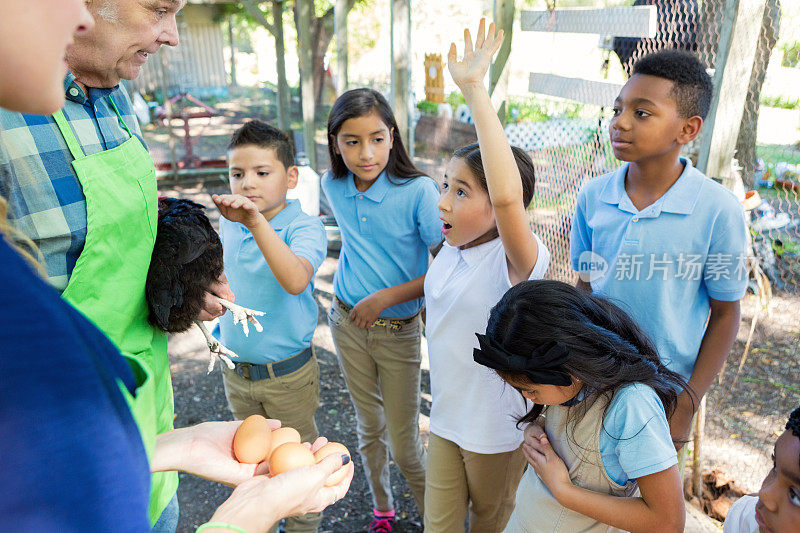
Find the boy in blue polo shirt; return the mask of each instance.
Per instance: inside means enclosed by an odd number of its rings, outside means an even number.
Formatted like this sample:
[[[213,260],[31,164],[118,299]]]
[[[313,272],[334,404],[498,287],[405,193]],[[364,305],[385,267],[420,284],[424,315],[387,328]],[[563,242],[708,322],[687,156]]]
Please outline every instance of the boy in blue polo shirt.
[[[294,163],[294,150],[287,136],[279,130],[261,121],[250,121],[233,133],[228,149],[228,164],[232,194],[212,196],[223,217],[220,221],[225,273],[239,304],[266,311],[266,320],[260,320],[265,331],[252,337],[245,336],[241,328],[234,325],[230,313],[220,319],[221,342],[239,356],[232,371],[223,365],[223,378],[227,400],[234,416],[239,420],[255,414],[280,420],[283,425],[297,428],[304,442],[312,442],[319,436],[314,416],[319,404],[319,368],[312,349],[312,338],[317,324],[318,308],[312,294],[315,273],[324,260],[327,249],[326,233],[320,220],[302,212],[298,200],[286,200],[287,190],[297,185],[298,170]],[[319,512],[286,520],[286,532],[315,532],[321,519]]]
[[[709,109],[712,96],[712,82],[701,63],[690,53],[664,50],[641,59],[616,100],[609,130],[615,157],[627,163],[618,170],[586,183],[579,192],[571,233],[571,259],[573,268],[580,274],[578,286],[613,299],[635,319],[653,341],[665,366],[685,376],[697,396],[694,400],[684,391],[669,421],[672,437],[678,449],[688,440],[694,412],[723,364],[735,339],[740,320],[739,301],[746,291],[746,232],[743,210],[735,195],[694,168],[689,160],[679,156],[682,147],[696,138]]]

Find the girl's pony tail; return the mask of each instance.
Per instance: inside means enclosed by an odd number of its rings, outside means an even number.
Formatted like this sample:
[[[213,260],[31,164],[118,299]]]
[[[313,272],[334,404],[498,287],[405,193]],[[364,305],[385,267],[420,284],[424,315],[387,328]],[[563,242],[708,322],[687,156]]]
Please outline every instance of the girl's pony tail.
[[[613,339],[616,346],[615,355],[622,363],[623,372],[635,380],[651,386],[659,397],[669,418],[677,405],[677,397],[681,390],[687,391],[694,403],[696,396],[683,376],[667,368],[662,362],[653,343],[647,336],[623,310],[606,299],[590,294],[587,299],[584,310],[588,318],[598,327],[604,330],[605,335],[599,338]],[[619,346],[631,348],[619,350]]]

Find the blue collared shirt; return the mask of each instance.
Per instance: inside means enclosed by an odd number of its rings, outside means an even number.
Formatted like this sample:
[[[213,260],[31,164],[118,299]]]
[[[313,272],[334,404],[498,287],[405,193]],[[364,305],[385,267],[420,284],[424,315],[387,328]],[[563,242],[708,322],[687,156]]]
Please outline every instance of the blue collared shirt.
[[[438,207],[439,190],[434,181],[426,176],[405,180],[394,179],[399,185],[391,184],[385,170],[365,192],[358,192],[351,172],[343,179],[334,179],[330,172],[324,173],[321,183],[342,235],[342,246],[334,279],[335,296],[351,307],[367,296],[379,290],[405,283],[425,274],[428,266],[429,248],[442,241],[442,224],[439,218]],[[409,317],[419,312],[423,302],[422,298],[385,308],[380,317]]]
[[[73,158],[52,116],[22,114],[0,109],[0,194],[9,201],[9,222],[35,242],[43,254],[49,282],[61,292],[65,289],[72,271],[85,243],[87,227],[86,203],[81,186],[72,166]],[[117,147],[129,139],[130,135],[122,126],[107,97],[112,96],[126,124],[144,144],[127,91],[119,85],[110,89],[89,88],[88,98],[69,72],[64,81],[66,100],[63,112],[85,154],[89,155]]]
[[[313,296],[314,278],[300,295],[292,295],[282,288],[269,268],[263,255],[249,230],[242,224],[232,222],[220,217],[220,229],[223,245],[224,269],[237,304],[267,313],[258,319],[265,329],[260,334],[251,327],[249,337],[245,337],[241,325],[234,325],[231,314],[227,313],[220,318],[221,343],[239,355],[235,361],[262,364],[277,361],[294,355],[309,347],[317,324],[318,308]],[[302,212],[298,200],[287,200],[287,206],[268,222],[294,254],[309,261],[316,272],[324,260],[327,250],[327,238],[322,222],[316,217],[310,216]]]
[[[584,185],[579,193],[571,231],[570,253],[573,270],[590,274],[592,290],[611,299],[631,315],[654,343],[664,364],[687,378],[691,376],[705,330],[710,308],[710,298],[723,301],[735,301],[743,298],[747,285],[746,260],[747,240],[743,208],[732,193],[694,168],[689,160],[683,159],[684,171],[672,187],[656,202],[640,211],[632,203],[625,190],[626,164],[616,171],[597,178]]]

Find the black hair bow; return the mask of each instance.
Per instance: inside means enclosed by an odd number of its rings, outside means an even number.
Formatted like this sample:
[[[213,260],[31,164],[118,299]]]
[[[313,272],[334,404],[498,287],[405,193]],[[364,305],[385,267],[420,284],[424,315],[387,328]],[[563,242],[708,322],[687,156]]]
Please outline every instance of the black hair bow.
[[[473,359],[480,364],[499,371],[524,374],[533,384],[545,384],[561,386],[568,386],[573,382],[569,373],[560,368],[571,357],[567,348],[563,343],[556,341],[551,341],[532,350],[529,356],[522,356],[509,352],[502,346],[485,335],[476,334],[481,348],[475,348],[473,352]]]

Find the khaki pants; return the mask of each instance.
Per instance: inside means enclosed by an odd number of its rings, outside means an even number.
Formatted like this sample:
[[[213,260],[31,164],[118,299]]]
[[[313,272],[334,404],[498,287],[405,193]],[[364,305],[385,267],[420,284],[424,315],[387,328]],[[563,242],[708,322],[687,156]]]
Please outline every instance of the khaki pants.
[[[431,433],[428,448],[428,466],[425,499],[424,529],[426,533],[461,533],[465,531],[465,519],[469,511],[469,531],[475,533],[493,533],[503,531],[514,509],[515,495],[526,464],[521,448],[510,452],[495,454],[481,454],[462,449],[455,443]]]
[[[304,442],[313,442],[319,435],[314,416],[319,404],[320,391],[319,382],[319,368],[315,355],[306,364],[296,371],[286,375],[273,378],[254,381],[241,377],[234,371],[222,365],[225,394],[234,417],[241,420],[251,415],[257,414],[282,421],[282,425],[292,427],[298,430]],[[321,513],[311,513],[303,516],[287,518],[285,526],[288,533],[315,533],[322,518]],[[272,528],[271,532],[277,531],[277,526]]]
[[[394,329],[388,326],[375,326],[365,329],[357,328],[349,318],[348,314],[335,300],[327,316],[339,360],[356,413],[359,450],[372,493],[374,508],[387,511],[394,509],[389,473],[389,450],[409,486],[417,504],[420,514],[424,512],[425,469],[425,452],[419,437],[420,373],[421,320],[417,317],[410,323]]]

